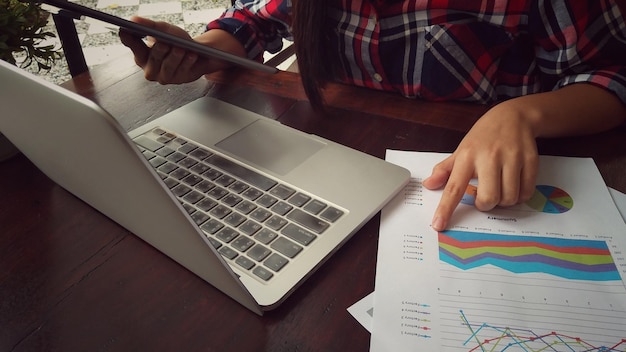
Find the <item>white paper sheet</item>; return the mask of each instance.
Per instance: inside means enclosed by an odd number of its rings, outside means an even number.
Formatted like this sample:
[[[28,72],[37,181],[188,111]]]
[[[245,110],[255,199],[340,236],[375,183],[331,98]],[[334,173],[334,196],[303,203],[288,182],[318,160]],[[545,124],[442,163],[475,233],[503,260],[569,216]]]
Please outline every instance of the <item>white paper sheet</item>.
[[[609,188],[609,191],[621,215],[625,222],[626,222],[626,194],[620,192],[612,188]]]
[[[542,157],[537,183],[547,196],[538,195],[528,204],[507,209],[499,208],[489,212],[479,212],[472,206],[463,203],[457,208],[449,230],[440,234],[432,230],[429,225],[442,192],[422,189],[421,180],[430,175],[433,166],[444,158],[445,154],[388,151],[387,160],[411,169],[413,178],[408,187],[383,210],[379,242],[371,351],[570,351],[622,351],[626,349],[626,289],[622,281],[626,274],[626,227],[592,159]],[[472,200],[469,194],[464,203]],[[578,255],[569,252],[589,254]]]
[[[373,299],[374,293],[370,293],[365,297],[360,300],[351,306],[347,309],[350,314],[366,329],[371,333],[373,321]]]
[[[351,306],[347,309],[350,314],[366,329],[371,333],[373,321],[374,293],[372,292]],[[615,203],[625,222],[626,222],[626,194],[620,192],[614,189],[609,187],[609,191]]]

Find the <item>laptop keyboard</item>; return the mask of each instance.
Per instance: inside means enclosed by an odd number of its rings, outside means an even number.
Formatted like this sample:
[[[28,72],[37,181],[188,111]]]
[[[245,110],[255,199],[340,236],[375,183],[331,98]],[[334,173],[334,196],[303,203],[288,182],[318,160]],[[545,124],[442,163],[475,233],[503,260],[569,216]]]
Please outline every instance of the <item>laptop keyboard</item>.
[[[226,260],[263,281],[269,281],[282,269],[312,245],[318,236],[323,235],[345,212],[322,200],[299,191],[292,187],[218,155],[191,141],[161,128],[156,128],[135,138],[134,142],[156,170],[159,175],[207,237],[209,241]]]

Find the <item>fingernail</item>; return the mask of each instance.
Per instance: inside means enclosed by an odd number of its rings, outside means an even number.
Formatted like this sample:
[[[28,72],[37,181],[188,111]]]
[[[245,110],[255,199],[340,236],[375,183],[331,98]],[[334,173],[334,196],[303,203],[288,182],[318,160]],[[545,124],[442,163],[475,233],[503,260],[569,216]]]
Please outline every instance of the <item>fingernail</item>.
[[[436,216],[433,220],[431,224],[431,226],[434,230],[438,231],[442,231],[444,228],[444,223],[442,218],[438,216]]]

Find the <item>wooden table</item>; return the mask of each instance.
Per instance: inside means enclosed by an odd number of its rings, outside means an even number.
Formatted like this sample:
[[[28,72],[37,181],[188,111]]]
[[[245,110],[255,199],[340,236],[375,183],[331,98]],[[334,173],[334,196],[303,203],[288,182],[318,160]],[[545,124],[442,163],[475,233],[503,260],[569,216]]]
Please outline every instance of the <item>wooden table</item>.
[[[250,312],[112,221],[56,185],[21,155],[0,164],[0,313],[0,351],[368,351],[370,335],[345,309],[374,290],[379,216],[368,223],[278,309],[261,317]],[[190,84],[178,86],[163,86],[145,81],[129,58],[123,58],[75,78],[63,86],[98,102],[128,129],[154,118],[204,95],[210,95],[278,120],[285,124],[335,141],[382,158],[386,148],[405,150],[451,152],[486,107],[454,103],[429,103],[357,88],[335,85],[329,87],[326,98],[331,107],[327,114],[315,114],[306,101],[296,74],[283,72],[273,75],[250,72],[222,72]],[[593,157],[608,185],[626,193],[626,126],[594,136],[537,141],[541,154]]]

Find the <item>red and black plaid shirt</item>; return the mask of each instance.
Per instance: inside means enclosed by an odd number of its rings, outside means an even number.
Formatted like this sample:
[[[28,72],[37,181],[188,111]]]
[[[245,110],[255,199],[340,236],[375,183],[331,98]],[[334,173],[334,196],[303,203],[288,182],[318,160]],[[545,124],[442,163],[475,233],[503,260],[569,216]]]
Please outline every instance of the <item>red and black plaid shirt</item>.
[[[334,44],[341,53],[346,83],[382,90],[398,92],[408,97],[419,97],[435,101],[454,100],[488,103],[512,97],[556,89],[572,83],[587,82],[610,90],[626,104],[626,25],[618,4],[621,0],[595,0],[589,1],[569,0],[487,0],[479,1],[455,0],[338,0],[339,6],[331,9],[330,16],[336,27]],[[235,35],[244,45],[250,58],[260,59],[264,51],[275,52],[281,49],[283,38],[290,39],[291,7],[289,0],[238,0],[233,8],[227,10],[221,18],[209,24],[208,29],[221,28]]]

